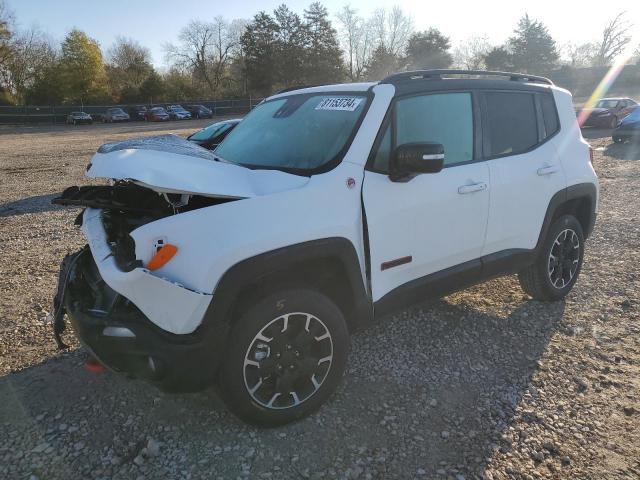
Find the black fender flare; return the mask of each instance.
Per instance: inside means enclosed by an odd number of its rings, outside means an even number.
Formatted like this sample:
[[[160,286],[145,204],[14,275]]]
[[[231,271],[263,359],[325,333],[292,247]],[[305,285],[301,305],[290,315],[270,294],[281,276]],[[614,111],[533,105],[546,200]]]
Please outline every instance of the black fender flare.
[[[352,242],[344,237],[330,237],[286,246],[245,259],[229,268],[221,277],[213,293],[212,299],[201,323],[197,330],[202,331],[219,330],[227,332],[230,327],[231,317],[238,297],[246,287],[279,272],[291,269],[311,261],[337,260],[344,270],[352,295],[354,320],[353,324],[357,329],[367,324],[373,319],[373,309],[371,299],[366,290],[358,255]]]
[[[548,206],[540,233],[535,249],[536,254],[539,251],[545,239],[554,217],[559,208],[563,205],[572,200],[584,198],[588,198],[591,203],[591,207],[588,220],[584,232],[585,239],[589,237],[594,227],[596,219],[596,212],[597,192],[596,185],[592,183],[579,183],[567,187],[557,192],[551,199]]]

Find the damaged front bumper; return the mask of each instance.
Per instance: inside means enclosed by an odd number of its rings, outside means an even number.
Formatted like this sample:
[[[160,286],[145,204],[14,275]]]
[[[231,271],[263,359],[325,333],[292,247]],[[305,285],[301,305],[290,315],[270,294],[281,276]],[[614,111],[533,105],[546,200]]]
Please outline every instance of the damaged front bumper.
[[[68,315],[80,340],[98,360],[111,369],[154,382],[167,391],[193,391],[201,389],[212,383],[223,352],[228,326],[222,322],[204,321],[213,296],[190,290],[174,282],[155,276],[145,268],[140,267],[125,271],[120,269],[109,244],[102,220],[102,210],[87,208],[83,214],[82,229],[90,244],[83,250],[67,257],[62,264],[55,304],[54,330],[59,347],[64,347],[60,335],[64,329],[64,312]]]
[[[223,324],[205,326],[193,334],[177,335],[164,331],[153,323],[127,298],[119,294],[105,283],[88,247],[72,256],[66,263],[67,270],[60,277],[65,284],[59,290],[62,294],[62,307],[67,314],[81,343],[102,363],[114,371],[121,372],[156,383],[162,390],[183,392],[201,390],[213,382],[224,349],[227,327]],[[56,330],[65,330],[58,326]]]
[[[119,267],[108,242],[102,219],[102,213],[100,209],[87,208],[83,215],[82,230],[89,243],[90,249],[102,278],[114,290],[124,296],[137,306],[151,321],[164,330],[176,334],[185,334],[193,332],[200,324],[211,301],[212,295],[190,290],[179,284],[156,276],[144,268],[135,268],[129,271],[122,271]]]

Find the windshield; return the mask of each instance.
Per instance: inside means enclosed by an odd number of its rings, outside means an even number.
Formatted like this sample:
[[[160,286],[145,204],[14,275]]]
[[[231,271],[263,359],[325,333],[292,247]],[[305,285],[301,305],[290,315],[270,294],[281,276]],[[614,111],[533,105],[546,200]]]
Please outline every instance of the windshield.
[[[110,113],[123,114],[124,114],[124,111],[122,109],[118,108],[113,108],[109,110]]]
[[[331,161],[343,152],[367,104],[367,98],[364,94],[352,95],[319,93],[294,95],[268,101],[257,106],[226,138],[216,151],[224,159],[230,162],[247,166],[299,171],[316,169]]]
[[[614,108],[617,106],[618,100],[600,100],[596,105],[597,108]]]
[[[152,108],[150,111],[154,113],[165,113],[164,109],[161,107],[154,107],[156,108]]]
[[[193,134],[189,139],[199,141],[205,141],[221,134],[233,127],[234,123],[217,123],[209,126]]]

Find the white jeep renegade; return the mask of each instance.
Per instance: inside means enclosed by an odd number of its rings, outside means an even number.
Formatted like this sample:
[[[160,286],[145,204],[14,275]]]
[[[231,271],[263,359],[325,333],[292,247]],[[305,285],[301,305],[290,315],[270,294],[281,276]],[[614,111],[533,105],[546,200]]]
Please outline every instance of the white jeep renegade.
[[[99,361],[112,369],[150,380],[170,391],[194,391],[217,382],[229,408],[247,422],[273,426],[301,418],[318,408],[335,390],[345,369],[350,333],[387,313],[433,296],[442,295],[500,275],[517,273],[523,290],[537,300],[560,300],[571,290],[580,272],[585,242],[595,223],[599,189],[589,150],[577,124],[570,94],[544,78],[521,74],[441,70],[398,73],[378,83],[332,85],[286,91],[266,99],[243,120],[213,153],[173,135],[102,145],[87,168],[88,177],[111,179],[111,184],[68,188],[54,203],[85,207],[78,219],[89,245],[63,261],[57,295],[54,328],[60,346],[66,311],[81,341]]]

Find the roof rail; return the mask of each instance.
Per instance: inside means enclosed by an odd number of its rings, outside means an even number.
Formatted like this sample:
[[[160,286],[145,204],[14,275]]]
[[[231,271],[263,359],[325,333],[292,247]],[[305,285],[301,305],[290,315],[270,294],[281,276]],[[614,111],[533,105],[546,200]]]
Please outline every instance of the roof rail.
[[[552,81],[545,77],[521,73],[517,73],[496,71],[474,70],[444,69],[435,69],[431,70],[424,70],[410,71],[393,74],[383,79],[380,83],[396,83],[402,81],[409,81],[419,79],[423,79],[427,80],[432,79],[438,80],[443,79],[443,76],[455,75],[476,76],[488,77],[493,76],[505,77],[511,81],[516,81],[547,84],[553,85]]]

